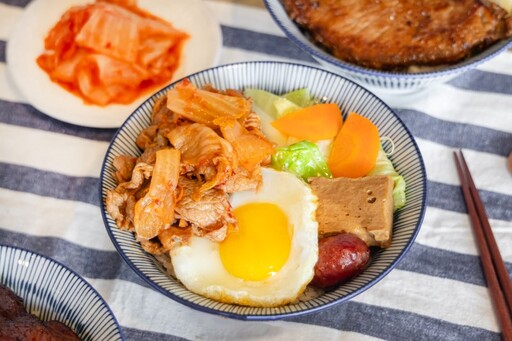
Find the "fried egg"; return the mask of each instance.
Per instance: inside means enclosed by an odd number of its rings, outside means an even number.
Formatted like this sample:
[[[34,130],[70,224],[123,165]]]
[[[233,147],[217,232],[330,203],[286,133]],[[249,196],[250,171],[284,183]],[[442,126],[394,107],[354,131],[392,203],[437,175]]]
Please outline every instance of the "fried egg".
[[[315,218],[317,199],[308,185],[290,173],[282,172],[267,168],[262,168],[263,183],[257,191],[246,191],[235,193],[231,196],[230,200],[239,228],[230,230],[225,240],[219,244],[204,237],[191,237],[188,243],[181,244],[172,249],[171,258],[176,277],[192,292],[222,302],[249,306],[270,307],[283,305],[295,301],[302,293],[314,275],[314,269],[318,256],[318,225]]]

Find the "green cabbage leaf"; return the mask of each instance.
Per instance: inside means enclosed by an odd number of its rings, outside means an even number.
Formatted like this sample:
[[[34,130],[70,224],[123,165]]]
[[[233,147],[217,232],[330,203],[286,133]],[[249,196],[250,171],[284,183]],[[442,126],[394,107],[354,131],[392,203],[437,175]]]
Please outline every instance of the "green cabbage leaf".
[[[306,181],[308,178],[321,176],[323,177],[332,178],[332,174],[327,165],[326,161],[317,145],[308,141],[302,141],[286,147],[277,148],[276,153],[271,158],[272,166],[274,169],[291,172]]]
[[[374,168],[370,171],[368,175],[385,175],[389,176],[393,179],[394,183],[393,191],[394,207],[395,211],[405,206],[406,200],[406,196],[405,192],[406,188],[406,184],[405,180],[402,176],[397,173],[393,165],[387,156],[385,152],[381,145],[378,153],[376,163]]]

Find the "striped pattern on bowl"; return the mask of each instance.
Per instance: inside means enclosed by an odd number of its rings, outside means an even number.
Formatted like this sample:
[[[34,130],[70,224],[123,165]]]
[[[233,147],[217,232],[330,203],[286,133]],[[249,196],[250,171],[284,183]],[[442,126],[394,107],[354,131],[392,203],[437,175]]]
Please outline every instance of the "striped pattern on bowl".
[[[102,169],[100,180],[100,193],[102,205],[102,213],[107,231],[120,254],[136,273],[148,282],[151,286],[170,298],[196,309],[233,318],[252,320],[268,320],[310,313],[347,300],[364,291],[384,277],[404,255],[412,244],[421,224],[424,215],[426,196],[426,177],[423,161],[415,141],[405,126],[392,110],[374,95],[358,85],[334,73],[304,65],[276,62],[249,62],[220,66],[191,75],[188,79],[198,87],[209,83],[219,89],[232,89],[258,88],[281,94],[295,89],[307,87],[315,98],[337,103],[345,116],[350,112],[356,112],[369,118],[378,126],[381,136],[387,136],[393,140],[396,152],[390,157],[398,172],[403,175],[407,183],[407,205],[395,214],[393,243],[388,249],[376,251],[367,269],[361,274],[332,291],[310,300],[275,308],[263,308],[247,307],[217,302],[190,292],[175,279],[167,275],[162,267],[153,256],[145,252],[135,240],[132,233],[118,229],[105,209],[104,203],[107,190],[115,188],[116,184],[113,175],[114,169],[112,163],[115,156],[123,154],[140,155],[141,152],[135,143],[137,135],[150,124],[152,106],[157,98],[166,93],[168,89],[174,87],[176,83],[170,85],[151,97],[132,114],[117,132],[107,152]]]
[[[57,320],[69,327],[84,341],[101,340],[124,340],[118,323],[112,312],[106,303],[94,288],[75,272],[56,261],[28,250],[10,246],[0,245],[0,283],[6,286],[22,298],[27,311],[44,321]]]

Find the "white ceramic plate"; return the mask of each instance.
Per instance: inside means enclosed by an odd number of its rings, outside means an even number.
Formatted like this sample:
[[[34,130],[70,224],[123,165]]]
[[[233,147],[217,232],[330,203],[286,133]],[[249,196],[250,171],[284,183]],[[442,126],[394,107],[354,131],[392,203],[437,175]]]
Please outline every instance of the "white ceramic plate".
[[[66,10],[75,5],[81,5],[94,2],[92,0],[35,0],[26,7],[20,21],[12,32],[7,47],[7,63],[9,72],[14,82],[26,100],[38,110],[56,119],[77,125],[102,128],[110,128],[119,127],[125,120],[151,93],[141,97],[130,105],[111,105],[104,107],[84,104],[81,98],[77,97],[51,81],[47,74],[37,65],[36,58],[44,51],[44,40],[45,36]],[[205,3],[200,0],[138,0],[138,6],[172,23],[175,27],[188,33],[190,37],[186,42],[183,50],[179,68],[175,72],[172,81],[176,80],[184,76],[213,66],[218,63],[222,41],[220,27]]]

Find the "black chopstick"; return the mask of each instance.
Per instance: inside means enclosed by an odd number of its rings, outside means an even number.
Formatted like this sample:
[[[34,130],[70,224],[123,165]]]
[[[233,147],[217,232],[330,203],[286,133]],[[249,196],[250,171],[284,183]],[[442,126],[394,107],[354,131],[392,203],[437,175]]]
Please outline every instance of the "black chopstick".
[[[512,340],[512,313],[510,281],[508,274],[491,230],[485,210],[473,181],[463,155],[459,150],[460,157],[455,151],[454,155],[464,197],[478,247],[483,267],[484,275],[489,288],[492,300],[498,316],[498,320],[502,330],[504,340]]]
[[[462,162],[462,166],[466,173],[466,177],[473,200],[477,210],[485,237],[491,253],[491,257],[496,271],[497,273],[501,288],[504,294],[505,298],[510,314],[512,315],[512,281],[511,281],[498,247],[488,220],[486,212],[470,173],[464,155],[460,151],[460,157]]]

